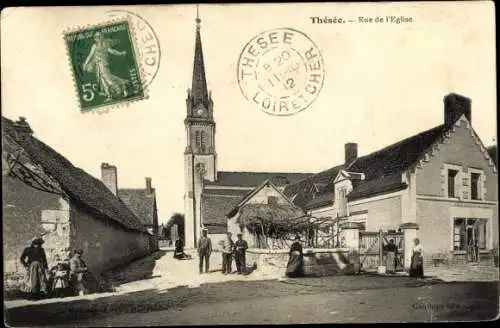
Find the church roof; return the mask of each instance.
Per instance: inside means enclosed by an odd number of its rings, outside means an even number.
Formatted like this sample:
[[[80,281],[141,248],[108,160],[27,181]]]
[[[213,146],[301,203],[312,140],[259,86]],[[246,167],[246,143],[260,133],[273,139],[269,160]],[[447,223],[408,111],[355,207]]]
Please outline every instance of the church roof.
[[[231,190],[231,192],[225,191],[224,194],[216,194],[208,192],[208,194],[205,189],[201,196],[201,202],[203,222],[204,225],[210,234],[226,233],[227,223],[226,214],[240,202],[248,193],[248,191],[236,190]]]
[[[310,173],[301,173],[257,172],[239,172],[219,171],[217,174],[217,178],[215,182],[205,181],[204,184],[208,186],[218,185],[216,186],[239,187],[251,187],[252,189],[258,186],[266,180],[268,180],[278,187],[283,187],[313,175]]]
[[[209,103],[209,97],[207,85],[203,55],[202,45],[200,33],[200,24],[201,20],[197,18],[196,36],[195,45],[195,49],[193,67],[193,72],[191,93],[192,105],[194,107],[201,103],[207,108]]]

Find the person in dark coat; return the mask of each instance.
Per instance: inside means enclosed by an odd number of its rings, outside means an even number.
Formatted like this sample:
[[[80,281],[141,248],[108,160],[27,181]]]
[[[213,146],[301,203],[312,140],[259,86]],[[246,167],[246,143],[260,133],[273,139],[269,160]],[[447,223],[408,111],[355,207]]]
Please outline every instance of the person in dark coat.
[[[286,276],[294,278],[296,277],[300,277],[304,276],[303,263],[303,250],[302,246],[300,242],[300,236],[297,235],[294,242],[292,244],[289,253],[289,259],[286,270]]]
[[[178,237],[175,243],[174,258],[177,259],[189,259],[190,257],[189,255],[184,253],[184,244],[181,238]]]
[[[31,246],[24,249],[20,259],[22,265],[26,268],[25,291],[28,299],[40,299],[48,293],[47,276],[48,266],[45,251],[41,246],[44,242],[42,238],[38,237],[32,240]]]
[[[246,241],[242,239],[242,234],[238,232],[237,236],[237,240],[234,245],[235,259],[238,274],[244,274],[246,271],[246,249],[248,249],[248,245]]]
[[[390,274],[395,273],[396,261],[396,257],[398,249],[396,243],[395,245],[394,239],[391,239],[388,244],[384,246],[384,249],[386,253],[386,272]]]
[[[202,274],[203,272],[203,263],[205,263],[205,273],[209,273],[209,267],[210,257],[212,250],[212,246],[211,239],[207,236],[208,232],[208,230],[203,228],[202,232],[202,236],[199,238],[198,242],[198,246],[199,268],[199,273]]]

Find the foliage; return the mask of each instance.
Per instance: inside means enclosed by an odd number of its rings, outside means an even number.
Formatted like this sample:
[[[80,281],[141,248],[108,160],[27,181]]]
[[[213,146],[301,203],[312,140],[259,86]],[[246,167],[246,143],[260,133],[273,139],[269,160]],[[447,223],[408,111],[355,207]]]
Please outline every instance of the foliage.
[[[256,236],[262,245],[269,245],[267,238],[275,239],[283,241],[290,240],[292,236],[299,235],[306,239],[309,246],[314,244],[313,238],[319,229],[323,229],[328,220],[331,222],[329,218],[317,218],[304,214],[300,209],[292,207],[288,205],[274,204],[245,204],[240,210],[240,214],[237,220],[241,227],[245,227],[249,232]]]
[[[164,228],[165,232],[164,233],[167,238],[169,238],[170,234],[170,232],[173,226],[176,225],[178,226],[178,230],[179,236],[183,241],[184,239],[184,232],[185,218],[183,214],[178,213],[174,213],[167,222],[166,226]]]

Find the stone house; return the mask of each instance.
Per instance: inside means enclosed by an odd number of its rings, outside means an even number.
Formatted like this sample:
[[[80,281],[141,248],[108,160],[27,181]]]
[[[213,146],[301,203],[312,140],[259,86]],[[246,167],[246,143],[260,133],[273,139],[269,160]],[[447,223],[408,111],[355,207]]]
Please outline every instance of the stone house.
[[[298,206],[302,207],[311,215],[318,217],[330,217],[334,223],[333,236],[340,236],[342,223],[355,222],[361,226],[361,230],[374,231],[396,231],[402,227],[405,233],[405,264],[409,265],[409,254],[414,236],[420,238],[424,250],[425,262],[439,257],[454,261],[465,261],[468,243],[477,241],[483,258],[487,258],[492,249],[498,248],[498,177],[495,162],[473,129],[471,122],[471,100],[458,94],[449,94],[444,99],[444,122],[440,125],[358,158],[356,142],[345,144],[345,159],[343,163],[286,187],[284,193]]]
[[[152,180],[149,176],[145,178],[145,184],[146,188],[118,188],[117,167],[106,163],[101,163],[101,180],[111,192],[123,202],[140,220],[144,227],[153,237],[153,243],[152,248],[157,251],[158,247],[159,231],[158,220],[158,214],[156,198],[156,192],[152,185]]]
[[[86,262],[92,272],[98,274],[110,268],[147,255],[154,251],[152,238],[138,217],[100,181],[73,165],[53,149],[33,136],[33,132],[24,118],[14,122],[2,116],[3,237],[4,243],[4,280],[7,288],[16,286],[25,271],[18,260],[24,248],[29,245],[34,236],[42,234],[49,264],[53,266],[55,255],[66,256],[68,251],[77,248],[83,249]]]
[[[285,220],[295,220],[305,216],[305,212],[299,207],[295,205],[283,194],[281,190],[270,181],[266,180],[259,186],[245,196],[229,211],[224,215],[228,218],[227,225],[227,231],[232,233],[235,238],[237,233],[242,233],[244,239],[249,243],[249,247],[263,248],[262,234],[257,233],[250,231],[245,226],[245,221],[253,219],[257,217],[260,219],[278,222]],[[282,248],[277,246],[281,240],[271,240],[271,238],[267,238],[266,243],[268,247],[277,248]]]

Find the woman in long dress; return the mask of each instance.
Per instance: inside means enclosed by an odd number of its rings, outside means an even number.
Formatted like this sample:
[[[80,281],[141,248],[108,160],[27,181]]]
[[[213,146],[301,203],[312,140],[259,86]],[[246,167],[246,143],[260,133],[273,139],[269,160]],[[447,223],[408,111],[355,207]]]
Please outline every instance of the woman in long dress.
[[[294,278],[296,277],[300,277],[304,275],[303,264],[303,250],[302,246],[300,242],[300,237],[296,236],[294,241],[291,246],[289,253],[289,259],[286,270],[286,276]]]
[[[28,299],[39,299],[47,293],[47,282],[46,277],[48,266],[45,252],[41,245],[44,243],[43,239],[38,237],[33,239],[31,246],[25,248],[21,256],[20,261],[26,269],[25,289]]]
[[[109,53],[118,56],[122,56],[126,54],[126,52],[116,50],[111,47],[111,40],[104,38],[100,32],[96,32],[94,36],[94,43],[91,48],[90,52],[83,65],[83,69],[87,72],[95,72],[97,80],[99,84],[100,90],[105,97],[105,101],[111,101],[114,96],[118,96],[127,97],[127,92],[126,87],[127,81],[111,73],[109,66]]]
[[[386,272],[390,274],[394,273],[395,271],[396,256],[397,252],[397,247],[394,242],[394,239],[392,239],[388,242],[390,243],[385,246],[386,256]]]
[[[418,238],[414,238],[414,245],[412,249],[411,263],[410,272],[410,276],[418,279],[422,279],[424,278],[423,267],[423,249]]]

